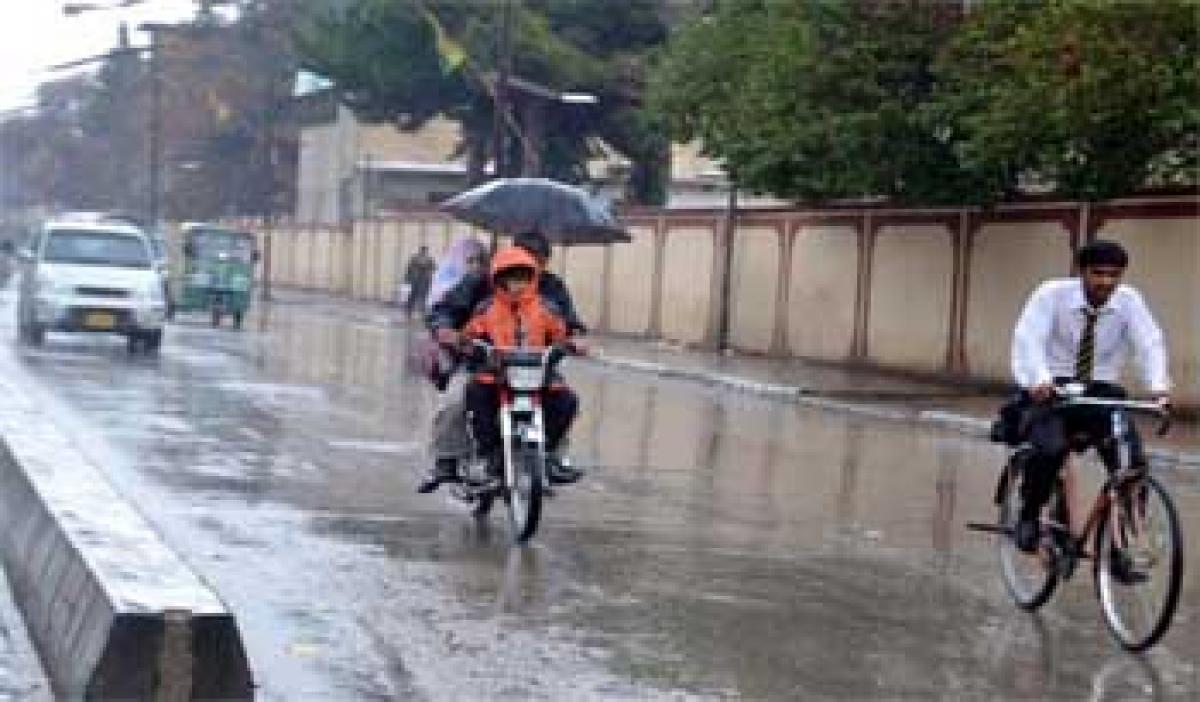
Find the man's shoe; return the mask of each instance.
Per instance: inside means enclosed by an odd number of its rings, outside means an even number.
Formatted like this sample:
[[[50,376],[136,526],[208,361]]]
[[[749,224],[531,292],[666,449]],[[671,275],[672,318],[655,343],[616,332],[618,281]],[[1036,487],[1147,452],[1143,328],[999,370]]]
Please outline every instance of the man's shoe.
[[[457,482],[459,478],[457,470],[457,461],[453,459],[438,459],[433,468],[418,487],[417,491],[421,494],[427,494],[436,491],[441,484],[448,482]]]
[[[1022,517],[1017,521],[1014,533],[1014,541],[1018,549],[1025,553],[1035,553],[1037,550],[1040,532],[1038,520]]]
[[[554,485],[561,485],[576,483],[583,475],[582,471],[574,467],[565,459],[550,454],[547,459],[547,478],[550,483]]]
[[[1118,583],[1129,586],[1135,585],[1146,582],[1149,578],[1147,574],[1137,570],[1132,559],[1126,552],[1113,548],[1110,573]]]

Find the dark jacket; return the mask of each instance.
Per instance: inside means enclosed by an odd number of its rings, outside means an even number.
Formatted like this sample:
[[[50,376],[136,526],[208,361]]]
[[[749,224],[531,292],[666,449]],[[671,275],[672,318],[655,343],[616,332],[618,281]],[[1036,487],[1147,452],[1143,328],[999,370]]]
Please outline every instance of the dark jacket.
[[[435,331],[439,329],[463,329],[478,307],[492,295],[492,284],[486,273],[474,273],[466,276],[454,287],[445,293],[439,301],[432,306],[426,318],[428,329]],[[587,328],[578,317],[569,292],[563,280],[551,272],[544,272],[539,276],[538,293],[561,312],[571,334],[586,334]]]

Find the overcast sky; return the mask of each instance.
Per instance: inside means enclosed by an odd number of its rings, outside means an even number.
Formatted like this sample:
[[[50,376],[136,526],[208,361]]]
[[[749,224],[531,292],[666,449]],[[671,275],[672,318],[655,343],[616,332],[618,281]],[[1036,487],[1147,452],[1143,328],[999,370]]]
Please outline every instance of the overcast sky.
[[[130,8],[88,12],[74,17],[65,17],[63,11],[64,0],[0,0],[0,110],[28,104],[38,83],[65,75],[49,73],[45,70],[48,66],[101,53],[115,45],[120,21],[127,21],[133,29],[143,21],[175,21],[191,16],[195,8],[194,0],[147,0],[143,5]],[[118,0],[93,0],[95,5],[118,4]],[[135,31],[133,38],[134,45],[148,43]]]

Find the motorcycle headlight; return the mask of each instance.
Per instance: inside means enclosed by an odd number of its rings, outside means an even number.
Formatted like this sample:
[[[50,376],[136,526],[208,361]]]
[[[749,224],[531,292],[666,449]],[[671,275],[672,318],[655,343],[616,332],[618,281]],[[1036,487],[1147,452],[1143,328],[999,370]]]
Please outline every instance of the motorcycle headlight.
[[[511,366],[506,369],[506,377],[510,388],[519,391],[535,391],[542,388],[545,375],[543,368],[526,366]]]

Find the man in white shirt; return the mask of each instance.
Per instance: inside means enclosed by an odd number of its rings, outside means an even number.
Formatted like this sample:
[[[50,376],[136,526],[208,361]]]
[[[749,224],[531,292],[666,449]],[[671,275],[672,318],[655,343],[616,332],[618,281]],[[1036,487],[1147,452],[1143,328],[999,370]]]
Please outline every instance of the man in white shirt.
[[[1039,513],[1048,499],[1057,474],[1068,456],[1068,436],[1086,432],[1096,442],[1111,435],[1108,413],[1094,408],[1076,408],[1065,411],[1048,411],[1055,394],[1055,385],[1067,382],[1085,383],[1090,397],[1126,398],[1126,391],[1117,383],[1130,351],[1134,351],[1147,387],[1163,405],[1169,405],[1171,388],[1164,337],[1139,292],[1120,282],[1128,265],[1128,254],[1119,243],[1098,240],[1082,247],[1077,254],[1078,278],[1054,279],[1041,284],[1029,298],[1015,328],[1012,351],[1012,371],[1017,382],[1027,394],[1026,432],[1033,449],[1022,484],[1022,509],[1016,529],[1017,546],[1030,553],[1037,548]],[[1132,443],[1134,465],[1144,465],[1145,457],[1135,431]],[[1111,464],[1112,448],[1101,447],[1102,458]]]

